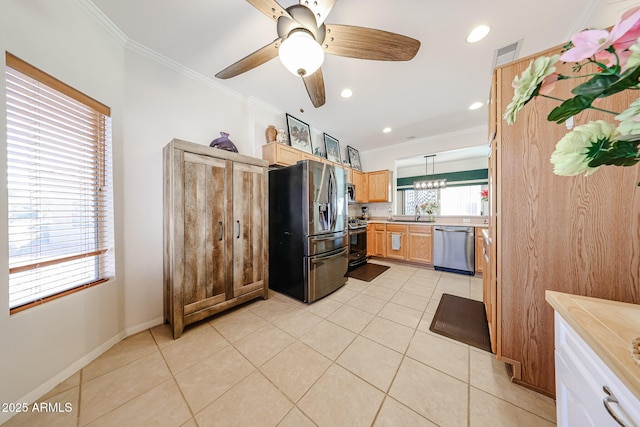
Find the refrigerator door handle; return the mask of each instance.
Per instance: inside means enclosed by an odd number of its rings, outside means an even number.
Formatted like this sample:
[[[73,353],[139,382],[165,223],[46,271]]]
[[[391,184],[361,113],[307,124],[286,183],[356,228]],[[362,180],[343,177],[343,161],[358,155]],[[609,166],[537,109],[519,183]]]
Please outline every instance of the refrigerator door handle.
[[[331,184],[329,187],[331,192],[330,195],[331,199],[332,217],[331,231],[336,231],[336,225],[338,213],[338,200],[337,183],[337,179],[335,175],[335,167],[332,166],[330,176]]]
[[[347,233],[345,233],[338,236],[330,237],[321,237],[313,238],[312,237],[311,242],[313,242],[330,241],[339,239],[343,239],[347,237]]]
[[[315,264],[321,261],[328,259],[336,258],[341,256],[348,252],[348,247],[345,247],[344,249],[338,252],[323,256],[315,256],[311,258],[311,263]]]

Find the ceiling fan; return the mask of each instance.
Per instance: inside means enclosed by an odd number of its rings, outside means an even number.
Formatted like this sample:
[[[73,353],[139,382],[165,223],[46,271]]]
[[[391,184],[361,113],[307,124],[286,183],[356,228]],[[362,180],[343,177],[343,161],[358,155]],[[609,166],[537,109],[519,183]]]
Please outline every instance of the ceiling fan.
[[[421,43],[418,40],[391,32],[363,27],[323,23],[337,0],[300,0],[300,4],[295,4],[285,9],[275,0],[246,0],[262,13],[277,22],[277,39],[245,57],[216,74],[217,78],[226,79],[236,76],[252,69],[278,56],[288,70],[301,77],[314,107],[321,107],[325,102],[325,88],[321,67],[325,53],[340,56],[371,60],[396,61],[409,61],[416,55]]]

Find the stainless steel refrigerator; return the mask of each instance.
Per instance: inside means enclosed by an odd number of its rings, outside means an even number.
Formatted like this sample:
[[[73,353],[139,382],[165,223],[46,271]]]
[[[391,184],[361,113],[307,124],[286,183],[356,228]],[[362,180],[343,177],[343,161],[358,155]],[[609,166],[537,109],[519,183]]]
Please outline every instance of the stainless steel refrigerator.
[[[271,288],[305,302],[310,303],[331,293],[345,284],[349,250],[348,243],[346,183],[346,174],[343,169],[330,165],[310,160],[306,160],[289,167],[271,170],[269,174],[269,280]]]

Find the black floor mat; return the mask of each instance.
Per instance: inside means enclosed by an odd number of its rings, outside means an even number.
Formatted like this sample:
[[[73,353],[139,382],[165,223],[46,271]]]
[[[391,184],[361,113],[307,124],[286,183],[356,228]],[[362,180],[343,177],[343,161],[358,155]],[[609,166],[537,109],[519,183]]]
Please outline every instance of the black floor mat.
[[[352,270],[347,272],[345,276],[368,282],[373,280],[385,271],[391,267],[372,263],[368,263]]]
[[[433,332],[478,348],[486,351],[491,352],[491,346],[488,325],[485,310],[484,303],[466,298],[448,294],[443,294],[429,329]]]

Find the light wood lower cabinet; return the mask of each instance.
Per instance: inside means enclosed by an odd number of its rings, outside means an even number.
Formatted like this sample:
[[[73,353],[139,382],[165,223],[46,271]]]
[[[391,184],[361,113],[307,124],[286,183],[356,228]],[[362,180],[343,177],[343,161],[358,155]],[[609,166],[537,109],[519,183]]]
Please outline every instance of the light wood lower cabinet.
[[[367,245],[368,249],[368,255],[372,256],[383,257],[385,256],[385,244],[386,240],[385,231],[385,223],[375,223],[369,225],[370,229],[367,235],[368,241]]]
[[[389,258],[402,260],[406,260],[407,248],[407,225],[386,224],[386,257]],[[394,249],[394,239],[397,244]]]
[[[268,218],[267,197],[268,185],[267,162],[242,155],[174,139],[164,150],[164,316],[171,326],[174,338],[180,337],[185,326],[253,298],[268,296]]]
[[[433,237],[432,226],[420,225],[408,225],[407,244],[408,248],[407,255],[407,260],[409,261],[429,264],[433,264]]]
[[[475,270],[476,274],[483,274],[484,266],[484,255],[483,248],[484,240],[482,232],[482,228],[476,226],[475,231]]]

